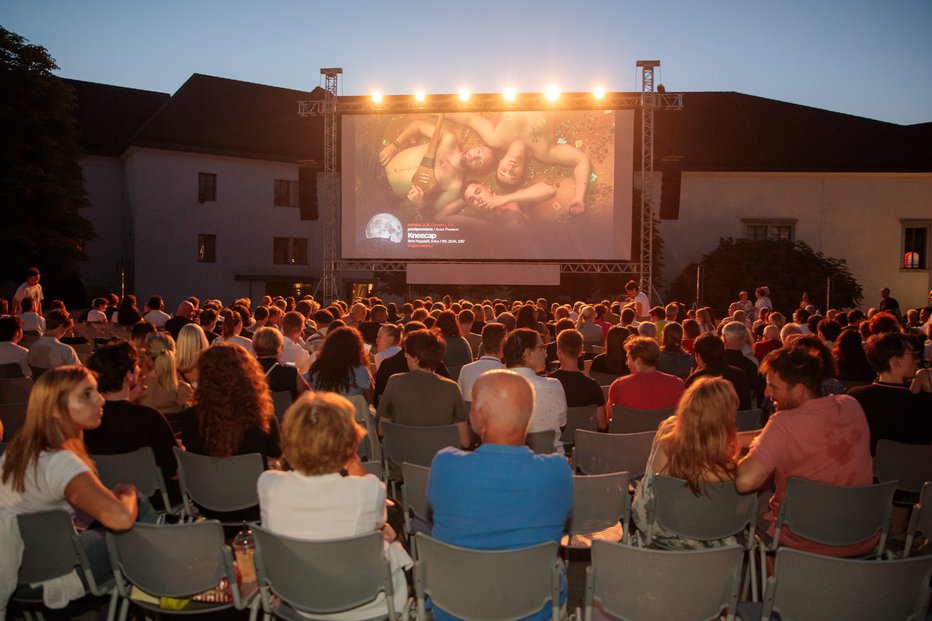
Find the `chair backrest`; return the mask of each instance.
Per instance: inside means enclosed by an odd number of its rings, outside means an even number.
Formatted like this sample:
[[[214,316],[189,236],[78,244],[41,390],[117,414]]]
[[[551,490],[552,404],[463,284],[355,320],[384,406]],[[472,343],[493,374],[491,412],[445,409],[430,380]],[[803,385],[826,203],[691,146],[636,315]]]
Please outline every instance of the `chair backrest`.
[[[628,434],[608,434],[578,430],[576,434],[576,443],[574,457],[574,464],[583,474],[603,474],[629,471],[634,479],[643,475],[655,435],[654,431]]]
[[[67,512],[60,510],[21,514],[17,518],[20,534],[24,544],[22,562],[19,569],[18,580],[19,584],[33,584],[60,577],[70,572],[77,567],[83,574],[92,593],[101,594],[106,590],[96,583],[87,558],[81,546],[77,541],[71,517]]]
[[[590,370],[589,377],[598,382],[601,386],[610,386],[613,381],[619,377],[618,374],[593,371]]]
[[[897,489],[918,494],[926,481],[932,481],[932,445],[908,444],[882,439],[877,443],[874,462],[874,470],[876,478],[880,481],[897,481]]]
[[[796,535],[824,545],[844,546],[865,542],[879,533],[881,537],[877,549],[883,550],[892,510],[892,499],[897,485],[895,481],[868,486],[857,487],[837,486],[790,477],[787,483],[787,491],[776,520],[773,547],[778,546],[780,532],[783,526],[788,526]]]
[[[224,541],[223,527],[216,520],[167,525],[135,524],[131,531],[107,532],[107,546],[120,594],[126,598],[130,595],[123,579],[148,594],[158,597],[184,598],[216,587],[223,578],[229,579],[236,607],[242,607],[234,571],[232,552]]]
[[[10,378],[0,379],[0,404],[22,403],[27,402],[33,385],[33,379],[21,377],[19,378]]]
[[[738,432],[747,431],[754,431],[763,428],[762,417],[762,409],[756,408],[747,410],[738,410],[736,417],[736,427]]]
[[[590,534],[605,530],[621,523],[623,533],[627,535],[630,516],[631,497],[628,491],[630,480],[630,472],[619,472],[610,474],[590,475],[573,475],[573,508],[569,530],[569,534]]]
[[[271,392],[271,396],[273,403],[274,413],[280,424],[282,422],[286,411],[294,401],[290,391],[277,391]]]
[[[382,448],[388,463],[399,467],[404,462],[427,467],[431,465],[434,455],[443,448],[450,446],[458,446],[458,433],[456,425],[434,426],[415,426],[403,425],[395,423],[383,422],[382,428],[384,436]]]
[[[46,370],[47,372],[48,368],[35,366],[30,364],[30,368],[32,372],[32,379],[37,380]]]
[[[919,502],[913,507],[907,530],[907,537],[904,548],[903,556],[909,556],[911,551],[913,541],[917,532],[922,533],[928,540],[932,535],[932,482],[926,482],[923,486],[920,495]]]
[[[689,539],[702,540],[715,540],[738,534],[750,527],[748,541],[752,541],[756,520],[757,494],[738,494],[733,481],[706,484],[699,496],[694,495],[684,480],[658,474],[654,478],[654,491],[651,503],[648,507],[648,529],[646,534],[649,544],[654,524],[661,526],[667,531]]]
[[[382,479],[383,473],[383,469],[381,461],[363,461],[362,464],[364,469],[367,474],[371,474],[375,476],[380,479]]]
[[[128,453],[107,455],[90,455],[94,462],[100,479],[104,486],[111,489],[121,483],[133,484],[142,495],[148,497],[157,492],[161,492],[165,508],[169,509],[166,487],[162,473],[157,464],[151,447],[147,446]]]
[[[379,530],[352,538],[323,541],[308,541],[275,534],[261,527],[253,526],[256,545],[256,568],[260,586],[268,586],[273,593],[293,608],[306,613],[326,614],[351,610],[374,600],[380,592],[384,592],[394,620],[391,573],[389,562],[384,558],[382,536]],[[263,593],[265,608],[269,610],[268,594]]]
[[[609,433],[636,433],[650,431],[656,431],[661,423],[674,414],[676,408],[669,408],[654,410],[642,410],[615,405],[612,409],[612,419],[609,426]]]
[[[596,418],[597,406],[591,405],[589,406],[576,406],[567,408],[567,420],[565,428],[562,434],[561,439],[564,445],[571,445],[575,443],[575,433],[577,429],[596,432],[597,426]]]
[[[26,419],[27,403],[22,403],[0,404],[0,421],[3,431],[2,436],[8,443],[24,424]]]
[[[882,561],[845,559],[808,553],[788,548],[777,550],[774,576],[768,578],[762,618],[770,618],[771,611],[777,611],[784,621],[827,619],[836,619],[872,621],[879,619],[925,619],[930,597],[929,581],[932,576],[932,556]]]
[[[402,467],[404,479],[404,484],[402,488],[402,496],[403,506],[406,513],[412,513],[423,520],[427,520],[428,514],[428,500],[427,493],[430,468],[403,462]]]
[[[737,546],[691,551],[655,550],[599,541],[594,541],[592,549],[592,565],[587,570],[584,618],[588,621],[592,618],[593,604],[599,604],[604,612],[627,621],[656,620],[718,619],[724,609],[728,610],[732,618],[738,602],[743,549]]]
[[[367,430],[367,436],[360,445],[360,454],[365,455],[366,459],[381,461],[382,457],[381,445],[379,444],[378,432],[375,422],[375,418],[370,410],[370,406],[364,395],[351,395],[346,398],[355,406],[355,419],[359,423]]]
[[[0,379],[17,379],[25,377],[20,364],[15,362],[0,364]]]
[[[210,510],[220,512],[241,510],[258,505],[257,481],[264,469],[263,457],[257,453],[218,458],[195,454],[175,448],[174,452],[178,463],[178,472],[179,482],[189,515],[191,510],[191,501]]]
[[[482,619],[487,621],[524,618],[540,610],[549,602],[553,605],[552,618],[556,621],[559,611],[560,580],[556,562],[557,542],[550,542],[531,547],[512,550],[472,550],[446,544],[419,533],[415,538],[418,556],[415,566],[415,585],[418,601],[418,618],[422,620],[426,596],[430,597],[433,605],[456,617],[464,619]]]
[[[536,454],[552,454],[555,450],[554,444],[556,432],[552,430],[539,431],[541,432],[527,433],[525,440],[525,444]]]

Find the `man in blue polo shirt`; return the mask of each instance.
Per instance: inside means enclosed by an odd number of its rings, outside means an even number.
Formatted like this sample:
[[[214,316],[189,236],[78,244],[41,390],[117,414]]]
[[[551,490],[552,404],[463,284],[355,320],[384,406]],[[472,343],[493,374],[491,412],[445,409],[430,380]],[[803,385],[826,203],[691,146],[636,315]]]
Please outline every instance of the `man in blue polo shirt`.
[[[551,541],[560,542],[572,509],[573,493],[571,471],[565,459],[558,455],[534,455],[524,443],[534,404],[533,386],[527,380],[513,371],[495,370],[482,374],[473,385],[470,419],[473,428],[482,440],[482,445],[472,453],[450,448],[441,451],[434,459],[429,482],[428,495],[433,517],[433,537],[447,543],[472,549],[516,549]],[[550,619],[550,604],[528,619]],[[561,606],[566,602],[566,585],[564,576],[561,589]],[[438,620],[452,617],[434,608],[434,618]]]

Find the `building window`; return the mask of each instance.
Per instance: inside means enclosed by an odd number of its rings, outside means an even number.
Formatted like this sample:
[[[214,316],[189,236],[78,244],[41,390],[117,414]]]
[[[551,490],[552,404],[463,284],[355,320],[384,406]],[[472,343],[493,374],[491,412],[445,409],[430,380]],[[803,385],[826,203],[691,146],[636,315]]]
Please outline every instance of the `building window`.
[[[308,240],[303,238],[289,238],[275,237],[273,240],[273,264],[280,265],[308,265]]]
[[[298,207],[298,181],[276,179],[274,182],[274,206]]]
[[[746,239],[757,241],[765,240],[776,241],[795,241],[795,219],[760,220],[754,219],[744,219],[742,222],[745,228],[744,235]]]
[[[212,263],[216,262],[216,235],[210,234],[198,234],[198,262],[208,263]]]
[[[213,173],[204,173],[199,173],[198,188],[198,201],[202,203],[209,201],[216,201],[217,183],[217,175]]]
[[[926,222],[903,222],[903,248],[901,268],[906,269],[928,269],[929,265],[928,259],[930,230],[932,223]]]

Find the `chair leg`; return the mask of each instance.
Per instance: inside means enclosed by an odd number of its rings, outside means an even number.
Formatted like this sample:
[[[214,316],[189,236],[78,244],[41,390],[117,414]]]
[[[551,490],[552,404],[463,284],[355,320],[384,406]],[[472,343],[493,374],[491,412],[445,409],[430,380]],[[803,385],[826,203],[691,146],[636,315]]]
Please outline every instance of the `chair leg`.
[[[119,616],[119,621],[126,621],[130,604],[129,598],[127,597],[122,600]]]
[[[118,594],[115,587],[111,592],[107,612],[107,621],[114,621],[116,615],[118,600]]]

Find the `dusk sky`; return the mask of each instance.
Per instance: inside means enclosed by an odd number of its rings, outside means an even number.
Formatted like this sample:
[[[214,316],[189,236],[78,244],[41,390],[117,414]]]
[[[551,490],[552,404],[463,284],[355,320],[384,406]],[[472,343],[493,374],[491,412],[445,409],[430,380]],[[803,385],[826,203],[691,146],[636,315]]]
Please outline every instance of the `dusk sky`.
[[[66,78],[174,93],[193,72],[307,91],[320,84],[320,67],[343,67],[342,94],[436,92],[498,92],[507,86],[538,93],[551,83],[566,91],[586,91],[599,84],[612,92],[638,89],[636,59],[660,59],[660,80],[671,91],[735,91],[902,124],[932,122],[932,0],[877,1],[873,0],[784,0],[780,2],[667,0],[662,2],[600,1],[534,1],[411,2],[282,0],[270,2],[163,0],[156,2],[5,0],[0,16],[2,26],[48,49]]]

